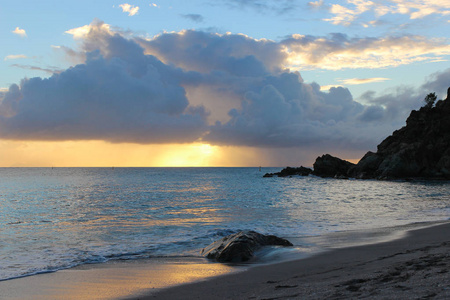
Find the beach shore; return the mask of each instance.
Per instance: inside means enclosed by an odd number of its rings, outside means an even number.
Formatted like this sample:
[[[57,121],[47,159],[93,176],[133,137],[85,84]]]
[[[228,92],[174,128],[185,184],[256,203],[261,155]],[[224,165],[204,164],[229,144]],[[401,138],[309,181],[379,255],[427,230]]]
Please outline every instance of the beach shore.
[[[404,238],[383,243],[339,249],[319,254],[306,259],[256,267],[243,272],[216,277],[206,281],[177,286],[146,295],[134,296],[126,299],[292,299],[353,299],[358,298],[381,299],[450,299],[450,223],[443,224],[409,232]]]
[[[251,267],[247,265],[239,267],[216,263],[209,263],[201,257],[124,261],[113,261],[101,264],[86,265],[61,271],[4,281],[0,282],[0,299],[179,299],[340,299],[359,298],[382,299],[450,299],[450,221],[437,225],[410,231],[402,238],[386,242],[330,250],[304,259]]]
[[[0,282],[0,300],[26,300],[30,299],[37,300],[95,300],[121,299],[133,295],[141,295],[163,288],[196,281],[236,271],[236,268],[220,264],[207,263],[203,258],[187,257],[177,258],[161,258],[124,261],[113,261],[97,264],[87,264],[73,268],[61,270],[56,272],[34,275]]]

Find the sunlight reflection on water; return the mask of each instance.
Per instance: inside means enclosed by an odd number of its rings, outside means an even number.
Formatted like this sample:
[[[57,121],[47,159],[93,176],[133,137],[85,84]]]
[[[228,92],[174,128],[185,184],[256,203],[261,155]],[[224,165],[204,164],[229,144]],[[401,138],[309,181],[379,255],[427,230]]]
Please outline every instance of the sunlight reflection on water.
[[[89,262],[100,262],[112,259],[130,259],[161,256],[198,255],[199,249],[222,236],[239,230],[250,229],[286,237],[300,238],[306,236],[323,235],[331,232],[366,229],[448,219],[450,207],[450,184],[442,182],[393,182],[325,179],[313,177],[275,178],[262,178],[263,172],[273,172],[277,169],[238,168],[118,168],[113,170],[108,168],[13,168],[0,170],[0,241],[0,261],[8,263],[0,265],[0,278],[7,278],[50,270],[55,270]]]

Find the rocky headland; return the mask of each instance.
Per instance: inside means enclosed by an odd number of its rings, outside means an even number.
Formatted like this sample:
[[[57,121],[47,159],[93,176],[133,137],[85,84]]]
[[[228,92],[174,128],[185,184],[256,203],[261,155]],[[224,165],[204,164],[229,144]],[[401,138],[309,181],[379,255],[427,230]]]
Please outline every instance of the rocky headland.
[[[352,163],[327,154],[317,158],[313,166],[313,170],[304,167],[298,168],[287,168],[278,173],[266,174],[266,177],[276,176],[307,175],[312,174],[323,177],[370,179],[407,179],[411,178],[428,179],[450,179],[450,87],[447,93],[447,99],[438,101],[433,107],[434,102],[429,102],[418,111],[413,110],[406,121],[406,126],[394,132],[377,146],[377,152],[368,151],[356,165]],[[302,171],[297,173],[297,169]]]

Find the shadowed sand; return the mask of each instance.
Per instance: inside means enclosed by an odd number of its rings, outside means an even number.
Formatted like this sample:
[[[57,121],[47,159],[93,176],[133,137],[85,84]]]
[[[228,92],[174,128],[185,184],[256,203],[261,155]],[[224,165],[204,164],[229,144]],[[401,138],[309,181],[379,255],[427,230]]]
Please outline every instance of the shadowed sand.
[[[354,298],[387,299],[450,299],[450,222],[445,224],[412,231],[401,239],[383,243],[339,249],[317,255],[306,259],[281,263],[272,265],[255,267],[243,272],[217,277],[207,281],[172,287],[144,297],[133,297],[129,299],[347,299]]]

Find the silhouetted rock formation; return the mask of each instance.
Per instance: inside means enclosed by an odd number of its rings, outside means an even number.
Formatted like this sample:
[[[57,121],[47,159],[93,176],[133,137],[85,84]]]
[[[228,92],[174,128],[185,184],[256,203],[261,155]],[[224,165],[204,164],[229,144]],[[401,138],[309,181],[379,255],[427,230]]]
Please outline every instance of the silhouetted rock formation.
[[[307,176],[313,172],[312,169],[301,166],[297,168],[287,167],[283,169],[282,170],[282,171],[275,173],[267,173],[262,177],[274,177],[272,176],[284,177],[297,175],[302,176]]]
[[[438,101],[434,107],[423,107],[418,111],[413,110],[408,118],[406,122],[406,126],[396,131],[379,145],[376,153],[369,152],[362,158],[358,164],[349,171],[348,175],[357,178],[372,178],[385,179],[408,178],[450,178],[450,104],[449,95],[447,95],[447,99]]]
[[[411,178],[434,179],[450,179],[450,88],[448,88],[446,100],[440,100],[434,105],[426,105],[417,111],[412,111],[406,122],[406,126],[396,131],[379,144],[376,153],[368,151],[356,165],[327,154],[317,158],[314,164],[314,170],[312,174],[323,177],[345,178],[350,177],[362,179],[406,179]]]
[[[317,176],[326,177],[343,178],[347,178],[348,171],[351,167],[355,166],[355,164],[330,155],[326,154],[317,158],[313,166],[314,169],[313,174]]]
[[[202,249],[201,254],[209,259],[213,259],[219,262],[242,262],[247,261],[254,256],[254,252],[264,246],[278,245],[281,246],[294,246],[289,241],[272,235],[265,235],[252,231],[241,231],[241,232],[227,236],[213,243],[206,248]]]

